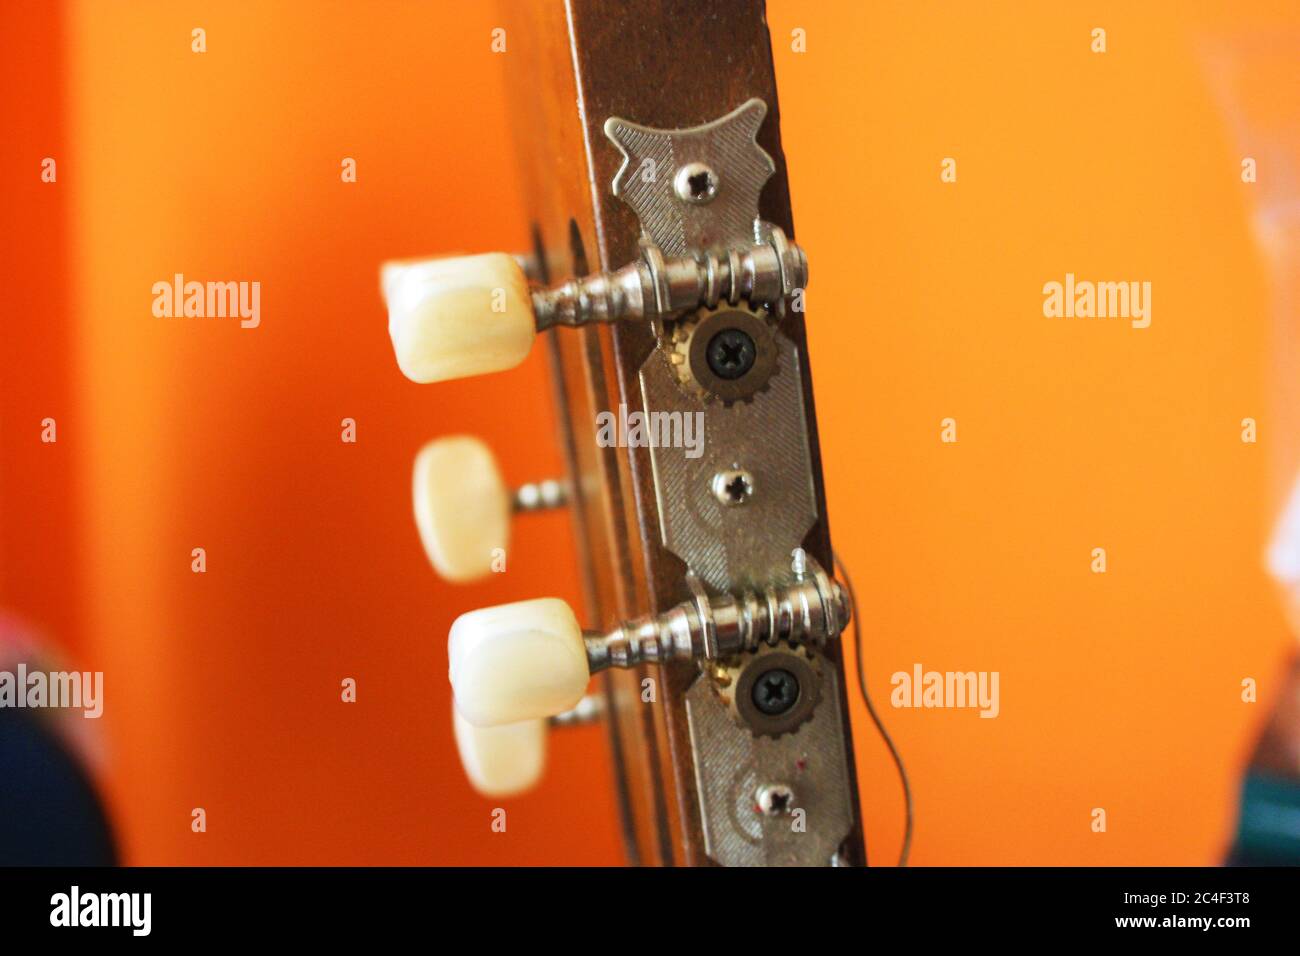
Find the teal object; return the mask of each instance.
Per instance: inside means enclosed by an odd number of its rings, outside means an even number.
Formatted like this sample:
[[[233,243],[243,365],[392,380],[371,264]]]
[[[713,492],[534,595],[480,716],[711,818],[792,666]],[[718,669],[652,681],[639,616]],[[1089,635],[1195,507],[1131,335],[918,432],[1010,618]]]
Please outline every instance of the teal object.
[[[1254,771],[1248,773],[1243,783],[1237,831],[1228,865],[1300,865],[1300,780]]]

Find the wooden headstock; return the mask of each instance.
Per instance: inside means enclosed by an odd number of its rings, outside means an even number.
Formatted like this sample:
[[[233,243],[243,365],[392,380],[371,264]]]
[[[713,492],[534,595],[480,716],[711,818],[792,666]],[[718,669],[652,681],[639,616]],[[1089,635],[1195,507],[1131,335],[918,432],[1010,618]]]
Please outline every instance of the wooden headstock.
[[[586,586],[584,614],[552,598],[468,612],[456,621],[448,639],[458,738],[468,773],[486,793],[526,788],[540,773],[545,725],[599,712],[608,724],[629,858],[634,864],[853,865],[865,863],[840,643],[852,596],[834,580],[802,306],[809,261],[793,237],[769,40],[761,2],[686,3],[559,0],[505,6],[516,136],[536,248],[513,257],[497,254],[387,266],[382,277],[399,364],[411,379],[433,381],[508,368],[522,360],[539,334],[547,340],[569,476],[563,483],[508,493],[488,451],[470,438],[435,442],[416,461],[416,516],[428,553],[443,576],[463,580],[482,575],[505,536],[509,511],[563,502],[573,510]],[[601,698],[582,698],[592,674],[604,686]]]
[[[770,45],[762,0],[713,3],[573,1],[506,5],[513,51],[510,66],[521,173],[547,278],[558,281],[599,269],[614,269],[636,258],[643,227],[631,207],[610,188],[626,157],[603,129],[610,116],[666,130],[700,126],[755,98],[767,106],[756,140],[776,166],[760,193],[760,218],[794,235]],[[686,563],[663,545],[650,449],[599,448],[592,436],[597,414],[613,409],[646,410],[638,372],[657,347],[656,328],[629,322],[549,333],[557,396],[574,483],[589,615],[598,624],[667,609],[689,597]],[[655,667],[606,674],[610,732],[620,784],[630,856],[639,863],[699,865],[708,862],[686,698],[700,671],[693,662],[665,666],[654,704],[642,703],[643,680],[656,678]],[[798,545],[824,568],[833,568],[803,316],[787,310],[779,330],[795,346],[816,517]],[[852,782],[853,761],[839,648],[831,641],[820,656],[836,672],[842,756]],[[855,786],[850,786],[851,824],[843,835],[841,863],[865,862]]]

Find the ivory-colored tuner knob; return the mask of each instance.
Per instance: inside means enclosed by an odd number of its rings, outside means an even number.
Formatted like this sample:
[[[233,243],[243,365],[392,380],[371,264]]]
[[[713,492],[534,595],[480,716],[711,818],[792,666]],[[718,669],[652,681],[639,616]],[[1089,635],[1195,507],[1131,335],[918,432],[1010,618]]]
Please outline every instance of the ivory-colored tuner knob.
[[[511,506],[510,496],[491,451],[485,443],[472,436],[443,437],[428,443],[416,457],[413,474],[413,502],[417,527],[426,553],[439,574],[450,581],[467,582],[489,574],[494,559],[508,544]]]
[[[588,694],[581,699],[575,707],[544,720],[529,720],[492,727],[477,727],[467,721],[453,704],[452,710],[454,735],[464,770],[474,789],[484,796],[501,797],[517,795],[536,786],[544,772],[550,731],[554,727],[572,727],[595,723],[605,714],[604,696]]]
[[[449,637],[449,675],[459,713],[473,726],[488,727],[548,717],[573,708],[582,698],[590,677],[582,630],[569,604],[557,598],[542,598],[481,609],[463,614],[453,623]]]
[[[527,355],[535,336],[535,317],[525,274],[515,259],[501,252],[478,255],[385,263],[381,270],[381,286],[389,311],[389,331],[399,366],[407,377],[422,384],[505,370],[519,365]]]
[[[505,797],[520,794],[536,785],[544,771],[549,727],[544,719],[535,719],[489,727],[477,727],[467,721],[453,705],[453,730],[464,772],[475,790],[487,797]]]
[[[507,545],[512,513],[552,509],[564,505],[570,496],[565,481],[549,479],[508,489],[491,450],[479,439],[469,436],[439,438],[427,444],[416,457],[413,473],[413,502],[417,525],[427,555],[439,574],[449,580],[462,583],[486,576]]]

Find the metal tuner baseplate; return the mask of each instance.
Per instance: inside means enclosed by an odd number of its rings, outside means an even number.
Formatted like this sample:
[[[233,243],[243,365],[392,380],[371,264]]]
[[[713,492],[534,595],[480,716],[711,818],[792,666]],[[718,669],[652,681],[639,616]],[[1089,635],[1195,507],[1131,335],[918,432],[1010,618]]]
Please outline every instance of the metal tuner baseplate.
[[[695,660],[700,671],[684,694],[701,828],[707,855],[722,865],[831,865],[854,828],[855,800],[837,652],[829,651],[849,620],[844,592],[802,548],[820,518],[803,361],[794,334],[802,317],[808,257],[780,228],[760,216],[760,196],[777,165],[757,141],[768,112],[764,101],[752,98],[717,119],[686,129],[657,129],[612,116],[603,130],[624,156],[611,190],[636,213],[641,227],[641,259],[612,275],[574,284],[544,310],[557,315],[634,313],[654,321],[657,344],[638,370],[641,404],[646,416],[691,417],[703,433],[693,453],[652,443],[649,452],[661,544],[691,570],[686,579],[692,598],[660,615],[631,622],[587,641],[591,669],[647,661]]]

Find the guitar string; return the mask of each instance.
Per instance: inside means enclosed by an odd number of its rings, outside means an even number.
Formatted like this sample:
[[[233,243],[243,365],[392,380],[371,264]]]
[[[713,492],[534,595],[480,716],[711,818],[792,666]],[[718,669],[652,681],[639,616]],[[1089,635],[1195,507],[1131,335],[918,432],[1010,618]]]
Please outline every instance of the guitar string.
[[[855,590],[848,569],[838,553],[833,553],[834,562],[845,583],[850,605],[850,617],[854,633],[854,644],[855,662],[859,689],[871,718],[892,757],[898,772],[905,800],[905,831],[898,862],[899,867],[907,866],[912,840],[914,825],[914,804],[909,778],[899,751],[876,710],[866,684],[863,656],[862,630]]]

